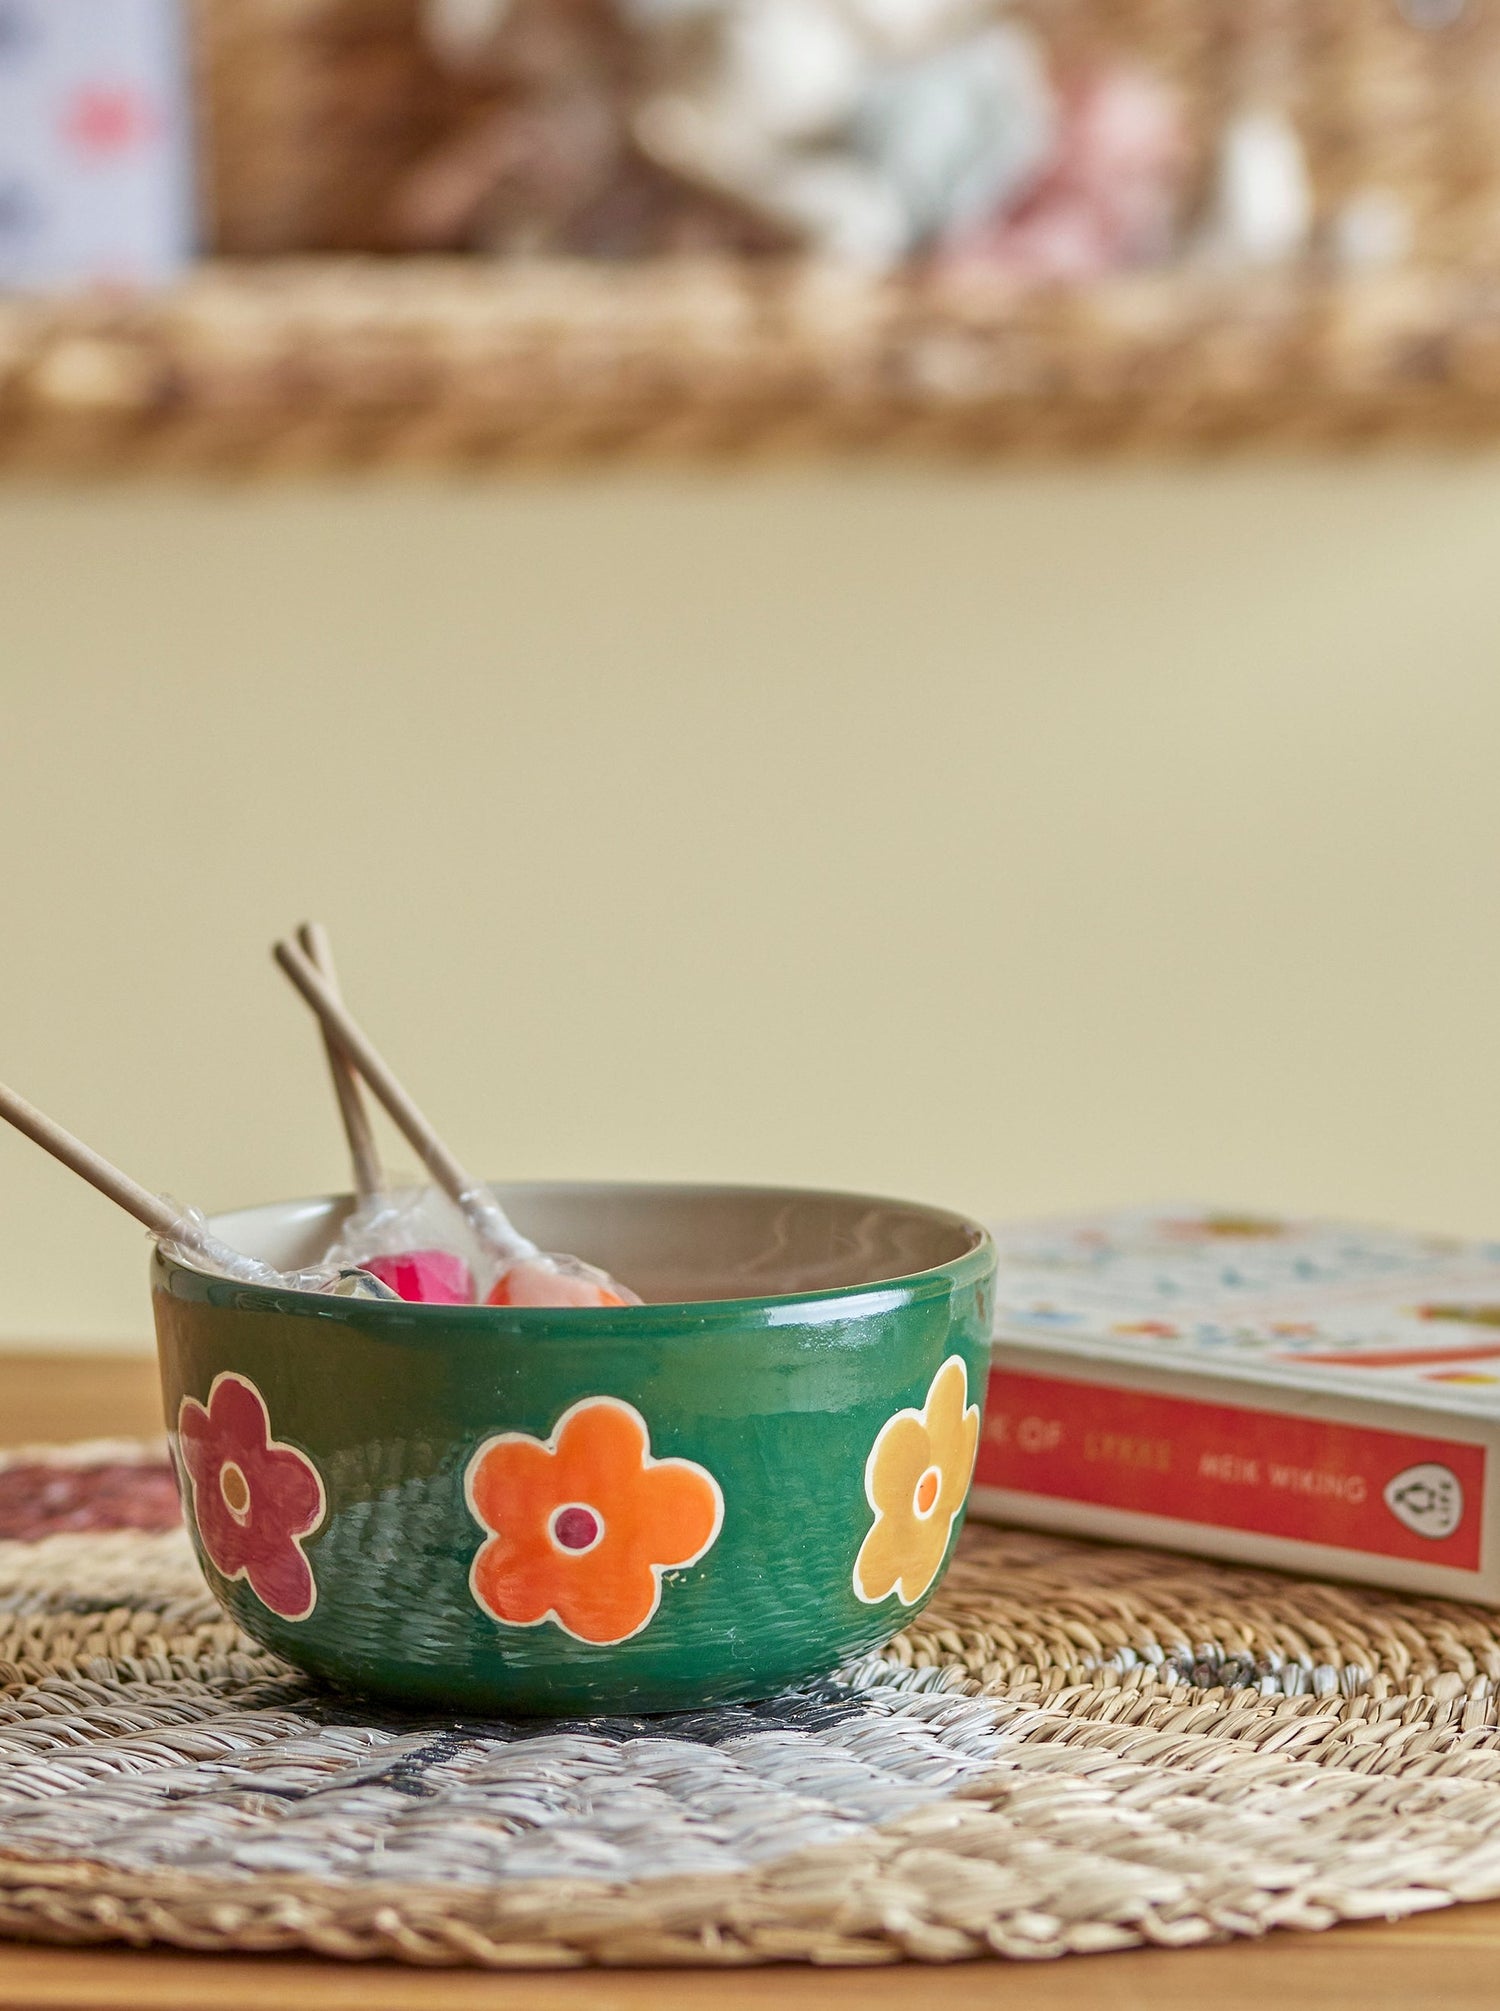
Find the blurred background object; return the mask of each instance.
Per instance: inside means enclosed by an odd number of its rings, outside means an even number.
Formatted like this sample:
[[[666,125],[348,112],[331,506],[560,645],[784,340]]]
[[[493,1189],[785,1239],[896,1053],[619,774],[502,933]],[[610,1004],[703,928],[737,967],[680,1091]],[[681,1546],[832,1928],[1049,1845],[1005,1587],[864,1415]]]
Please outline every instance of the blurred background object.
[[[204,179],[210,207],[211,245],[221,253],[251,257],[296,251],[342,252],[391,246],[390,211],[397,185],[414,161],[463,115],[469,94],[443,72],[423,38],[417,0],[191,0],[200,93],[204,108]]]
[[[1495,823],[1494,463],[1482,456],[1320,461],[1330,447],[1493,443],[1500,414],[1500,7],[1468,0],[195,0],[191,0],[207,258],[154,292],[57,291],[0,300],[0,471],[0,530],[0,670],[6,738],[0,931],[25,979],[3,990],[4,1054],[28,1089],[126,1160],[224,1204],[338,1180],[337,1133],[303,1124],[317,1060],[254,947],[318,907],[468,1156],[494,1173],[757,1177],[889,1188],[1006,1214],[1177,1196],[1492,1229]],[[0,1221],[36,1265],[0,1264],[0,1335],[106,1340],[140,1332],[139,1249],[17,1163],[0,1170]],[[80,475],[327,472],[362,483],[87,489]],[[1229,442],[1301,449],[1299,465],[1212,459]],[[750,471],[771,457],[844,457],[838,469]]]
[[[1084,277],[1167,255],[1188,165],[1174,93],[1096,24],[1052,45],[1042,27],[1001,0],[462,0],[429,0],[418,68],[433,56],[478,99],[453,111],[452,130],[420,154],[399,186],[386,234],[373,217],[370,244],[622,257],[714,248],[727,253],[800,251],[878,270],[961,245],[966,259],[1041,278]]]
[[[685,184],[650,159],[633,141],[632,102],[639,85],[642,56],[621,0],[487,0],[484,6],[442,0],[428,9],[428,38],[437,54],[488,94],[479,107],[415,166],[399,190],[392,220],[397,241],[412,249],[477,248],[501,253],[612,256],[715,248],[729,252],[785,247],[787,238],[757,221],[750,207]]]
[[[0,0],[0,286],[59,289],[93,286],[129,290],[177,277],[194,249],[191,119],[183,27],[177,0]]]
[[[877,0],[426,0],[196,0],[208,84],[219,246],[234,253],[474,244],[504,250],[660,251],[688,240],[776,250],[788,243],[885,261],[987,227],[1040,200],[1048,185],[1098,186],[1100,156],[1123,147],[1133,174],[1156,188],[1149,230],[1101,233],[1088,269],[1196,250],[1206,232],[1223,251],[1225,207],[1238,214],[1244,253],[1338,257],[1350,204],[1402,215],[1379,234],[1424,262],[1493,263],[1500,219],[1500,28],[1490,7],[1453,0]],[[1283,215],[1298,188],[1306,214],[1295,231]],[[746,212],[771,228],[747,237]]]
[[[697,51],[654,51],[653,78],[632,112],[635,141],[685,181],[727,191],[783,227],[806,251],[878,269],[902,262],[1012,206],[1038,180],[1056,153],[1056,106],[1041,47],[1028,31],[974,0],[749,0],[718,0],[697,9]],[[647,0],[639,32],[649,46],[675,38],[656,29]]]
[[[1036,278],[1083,278],[1169,258],[1493,265],[1500,222],[1500,23],[1469,0],[859,0],[184,0],[191,12],[213,248],[230,254],[471,248],[514,254],[811,253],[881,267],[948,250]],[[147,231],[131,277],[168,277],[188,246],[184,84],[176,0],[5,0],[0,23],[8,276],[21,279],[27,214],[52,212],[53,275],[111,278],[84,238],[67,251],[67,217],[115,187],[113,245]]]
[[[765,0],[191,0],[210,261],[155,297],[0,302],[0,465],[60,469],[460,465],[599,456],[891,449],[967,453],[1471,438],[1500,424],[1500,10],[1468,0]]]

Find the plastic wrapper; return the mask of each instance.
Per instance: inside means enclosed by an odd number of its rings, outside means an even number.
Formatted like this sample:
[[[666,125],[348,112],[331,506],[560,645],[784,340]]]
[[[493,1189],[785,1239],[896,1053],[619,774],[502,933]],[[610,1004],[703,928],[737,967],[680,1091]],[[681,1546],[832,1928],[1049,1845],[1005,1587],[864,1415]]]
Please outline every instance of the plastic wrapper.
[[[482,1246],[463,1216],[435,1189],[388,1189],[366,1199],[346,1219],[325,1260],[330,1265],[360,1267],[410,1303],[474,1304],[479,1296],[477,1278],[485,1268]]]
[[[179,1232],[161,1240],[163,1249],[200,1269],[206,1264],[226,1279],[261,1288],[363,1299],[451,1305],[612,1307],[641,1303],[636,1293],[596,1267],[568,1254],[544,1252],[516,1229],[488,1189],[466,1194],[462,1213],[434,1188],[394,1190],[373,1197],[349,1215],[321,1264],[285,1273],[214,1238],[199,1211],[177,1208]]]
[[[216,1274],[236,1282],[266,1289],[376,1300],[395,1300],[399,1295],[381,1280],[361,1268],[333,1262],[283,1273],[263,1260],[233,1249],[211,1233],[201,1211],[184,1207],[166,1198],[178,1215],[173,1234],[157,1239],[164,1254],[200,1269],[208,1265]]]
[[[491,1191],[485,1186],[466,1191],[461,1197],[459,1205],[466,1219],[487,1249],[506,1260],[536,1257],[539,1253],[537,1245],[518,1231]]]
[[[480,1235],[492,1259],[485,1300],[488,1305],[534,1306],[616,1306],[641,1303],[636,1294],[602,1270],[570,1254],[545,1252],[517,1230],[487,1187],[469,1191],[462,1198],[463,1212],[476,1233]]]
[[[326,1296],[372,1301],[400,1302],[402,1295],[377,1276],[361,1268],[350,1268],[339,1272],[331,1283],[321,1289]]]
[[[640,1303],[636,1294],[604,1272],[572,1255],[545,1252],[518,1230],[487,1186],[470,1189],[458,1207],[434,1188],[390,1190],[368,1200],[347,1218],[326,1260],[330,1266],[366,1266],[408,1302],[450,1304],[477,1303],[524,1306],[608,1306]]]
[[[206,1217],[198,1210],[181,1206],[169,1197],[163,1197],[178,1215],[172,1233],[157,1240],[164,1254],[198,1268],[208,1265],[219,1275],[240,1283],[269,1289],[320,1292],[333,1280],[337,1269],[323,1266],[283,1273],[264,1261],[233,1249],[209,1232]]]

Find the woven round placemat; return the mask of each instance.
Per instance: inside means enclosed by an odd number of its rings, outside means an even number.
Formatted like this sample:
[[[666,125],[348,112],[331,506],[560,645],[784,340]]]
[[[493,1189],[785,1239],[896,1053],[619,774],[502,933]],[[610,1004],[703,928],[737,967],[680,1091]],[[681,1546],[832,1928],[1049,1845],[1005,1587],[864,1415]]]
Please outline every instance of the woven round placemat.
[[[514,1723],[398,1713],[320,1690],[236,1633],[206,1592],[181,1530],[161,1448],[101,1445],[8,1455],[0,1463],[0,1934],[75,1943],[106,1941],[520,1967],[632,1964],[871,1963],[1171,1946],[1424,1909],[1500,1894],[1500,1614],[1127,1550],[972,1528],[938,1600],[883,1656],[770,1703],[653,1719]]]

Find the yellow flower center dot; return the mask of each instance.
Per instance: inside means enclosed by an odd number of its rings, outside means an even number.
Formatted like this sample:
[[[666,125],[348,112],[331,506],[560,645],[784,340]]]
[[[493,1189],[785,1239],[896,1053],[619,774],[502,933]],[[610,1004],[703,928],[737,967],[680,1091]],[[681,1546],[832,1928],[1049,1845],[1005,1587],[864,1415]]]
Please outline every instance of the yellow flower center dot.
[[[941,1486],[941,1476],[939,1470],[934,1466],[926,1469],[919,1478],[914,1495],[914,1505],[917,1514],[924,1518],[931,1514],[936,1504]]]
[[[242,1521],[248,1513],[250,1505],[250,1491],[242,1469],[231,1459],[222,1465],[219,1478],[220,1490],[226,1505],[235,1518]]]

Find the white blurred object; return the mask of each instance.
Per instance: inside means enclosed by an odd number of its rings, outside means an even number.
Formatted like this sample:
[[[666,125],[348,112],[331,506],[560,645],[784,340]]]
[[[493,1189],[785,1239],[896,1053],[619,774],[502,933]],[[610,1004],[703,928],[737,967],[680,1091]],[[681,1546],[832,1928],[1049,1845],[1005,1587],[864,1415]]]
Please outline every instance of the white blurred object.
[[[57,291],[89,285],[134,289],[167,282],[181,270],[195,248],[188,85],[181,17],[176,0],[0,0],[0,287]]]
[[[888,61],[907,61],[933,51],[983,25],[997,11],[991,0],[842,0],[845,13],[857,23],[866,46]]]
[[[1214,209],[1208,248],[1212,256],[1233,264],[1270,265],[1296,258],[1306,247],[1313,227],[1313,193],[1305,149],[1290,119],[1276,109],[1250,108],[1238,112],[1228,120],[1220,142]]]
[[[913,62],[883,70],[873,77],[853,122],[851,137],[856,150],[897,194],[905,208],[911,240],[920,241],[963,228],[1001,206],[1037,176],[1055,148],[1057,120],[1039,50],[1029,36],[1010,26],[997,26]]]
[[[439,55],[450,62],[463,63],[482,50],[505,28],[513,0],[426,0],[425,23],[429,38]]]
[[[731,196],[772,222],[792,227],[814,252],[881,269],[997,207],[1041,174],[1055,145],[1056,112],[1042,51],[1027,29],[994,19],[992,0],[719,0],[709,47],[685,74],[646,99],[633,121],[637,141],[654,160],[690,181]]]
[[[736,124],[748,121],[769,139],[814,140],[831,134],[855,112],[866,77],[869,57],[854,27],[837,6],[817,0],[752,0],[732,8],[726,17],[719,88],[724,113]]]
[[[1469,0],[1398,0],[1399,11],[1414,27],[1431,32],[1439,32],[1457,24],[1467,12]]]
[[[755,184],[757,200],[767,214],[796,227],[822,254],[840,261],[879,270],[896,264],[905,256],[910,240],[909,220],[898,193],[854,161],[831,155],[774,165]]]
[[[1342,205],[1333,221],[1332,250],[1340,265],[1353,270],[1374,270],[1399,264],[1411,254],[1414,240],[1414,224],[1409,205],[1393,190],[1371,188],[1353,195]]]
[[[621,16],[634,29],[649,30],[665,26],[673,26],[718,12],[722,0],[615,0]]]

